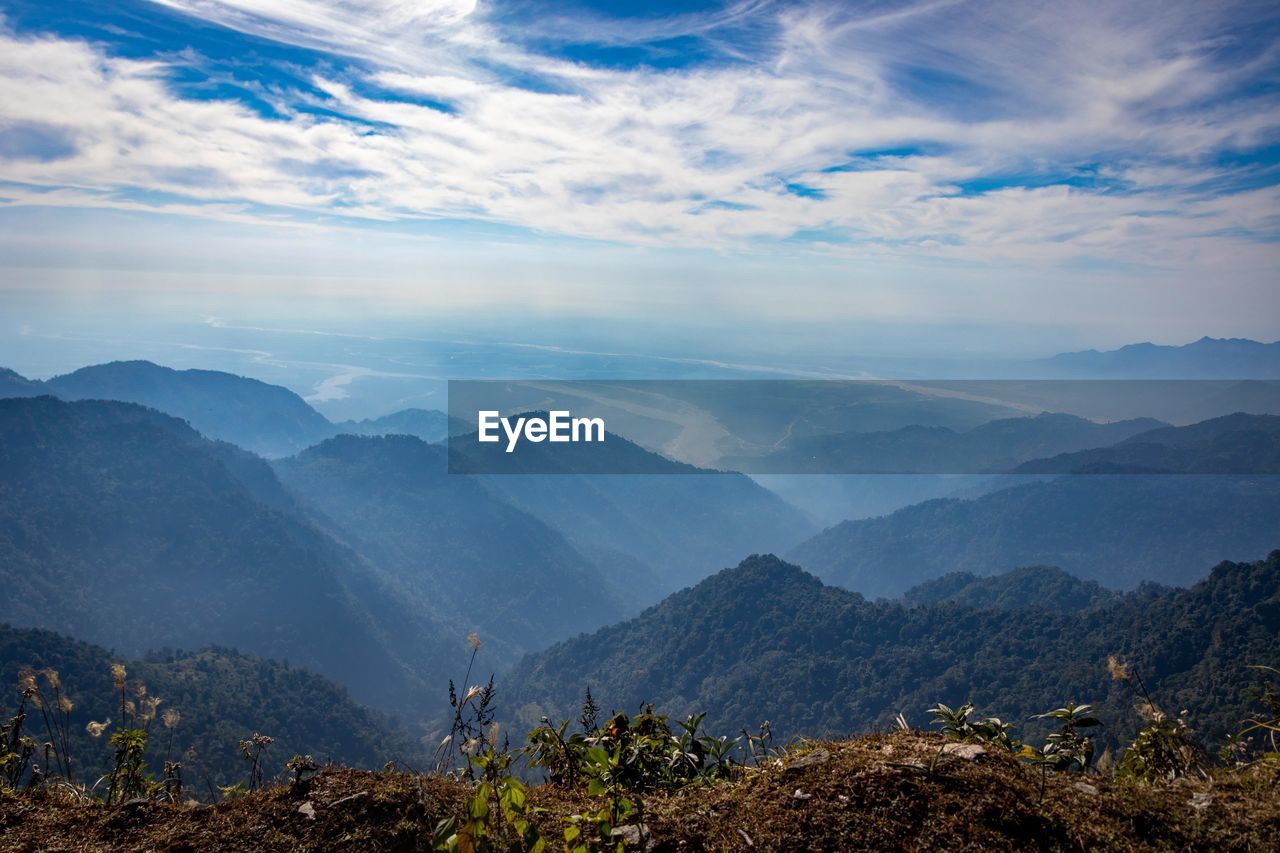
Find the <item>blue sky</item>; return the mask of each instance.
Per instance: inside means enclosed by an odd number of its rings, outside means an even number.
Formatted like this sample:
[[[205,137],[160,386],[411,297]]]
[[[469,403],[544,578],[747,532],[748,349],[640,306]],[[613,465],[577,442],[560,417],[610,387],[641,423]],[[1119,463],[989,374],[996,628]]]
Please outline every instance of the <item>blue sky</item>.
[[[439,0],[127,0],[66,3],[0,1],[0,288],[131,286],[152,275],[177,288],[233,278],[305,291],[317,281],[469,312],[527,303],[543,312],[594,315],[695,310],[785,319],[791,328],[834,321],[1051,327],[1064,344],[1193,339],[1203,333],[1277,338],[1280,183],[1280,8],[1273,3],[1190,2],[558,3]]]

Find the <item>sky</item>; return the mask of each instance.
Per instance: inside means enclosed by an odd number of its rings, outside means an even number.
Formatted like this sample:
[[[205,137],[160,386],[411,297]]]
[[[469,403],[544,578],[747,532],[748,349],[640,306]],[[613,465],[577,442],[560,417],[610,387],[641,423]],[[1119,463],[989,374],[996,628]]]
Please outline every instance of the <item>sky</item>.
[[[822,341],[863,352],[972,351],[1031,353],[1150,340],[1177,344],[1205,335],[1280,338],[1280,6],[1266,2],[1116,2],[622,3],[438,0],[105,0],[96,3],[0,0],[0,297],[13,309],[0,337],[67,318],[124,292],[138,311],[253,317],[311,311],[375,325],[383,318],[451,318],[474,328],[525,323],[528,338],[553,343],[564,328],[587,322],[630,347],[678,327],[674,348],[770,338],[767,349]]]

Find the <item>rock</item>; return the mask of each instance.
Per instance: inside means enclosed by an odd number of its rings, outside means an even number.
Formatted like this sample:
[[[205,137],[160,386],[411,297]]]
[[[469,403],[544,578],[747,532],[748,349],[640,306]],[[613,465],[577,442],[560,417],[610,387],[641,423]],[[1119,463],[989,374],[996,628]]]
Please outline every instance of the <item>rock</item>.
[[[942,750],[943,754],[953,756],[962,759],[971,761],[976,759],[981,756],[986,754],[986,750],[982,745],[973,743],[949,743],[944,746]]]
[[[793,798],[797,800],[804,801],[811,799],[813,795],[802,791],[801,789],[797,788],[793,794]]]
[[[361,791],[356,793],[339,799],[330,804],[331,808],[339,806],[369,796],[369,791]]]
[[[645,824],[631,824],[614,827],[611,832],[611,837],[619,839],[623,841],[627,850],[647,851],[653,849],[654,843],[649,827]]]
[[[1092,795],[1096,795],[1099,793],[1099,789],[1095,786],[1086,782],[1077,782],[1074,786],[1076,789],[1084,793]]]
[[[309,820],[316,820],[316,814],[315,809],[312,802],[308,801],[303,803],[298,807],[297,811]]]
[[[824,748],[817,748],[792,762],[785,767],[785,772],[795,772],[819,765],[829,760],[832,757],[830,751]]]

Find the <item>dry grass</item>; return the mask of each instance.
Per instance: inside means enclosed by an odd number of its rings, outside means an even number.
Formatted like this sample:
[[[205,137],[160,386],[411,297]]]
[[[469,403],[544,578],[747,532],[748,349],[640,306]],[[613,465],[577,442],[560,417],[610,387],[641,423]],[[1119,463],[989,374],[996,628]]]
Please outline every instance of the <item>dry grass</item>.
[[[1154,787],[1121,784],[1075,774],[1047,776],[1007,756],[987,753],[969,759],[940,753],[946,740],[918,733],[895,733],[811,746],[810,766],[789,767],[805,753],[795,751],[780,763],[733,783],[646,800],[646,823],[658,850],[1008,849],[1179,849],[1280,850],[1280,783],[1274,773],[1256,773]],[[171,806],[141,803],[110,807],[68,803],[49,793],[0,797],[0,848],[8,850],[105,850],[122,848],[160,850],[426,850],[431,830],[444,815],[460,815],[468,790],[460,784],[397,773],[330,770],[299,786],[275,789],[214,806]],[[554,850],[566,816],[583,811],[592,803],[583,793],[541,785],[531,791],[531,803],[546,810],[537,819]]]

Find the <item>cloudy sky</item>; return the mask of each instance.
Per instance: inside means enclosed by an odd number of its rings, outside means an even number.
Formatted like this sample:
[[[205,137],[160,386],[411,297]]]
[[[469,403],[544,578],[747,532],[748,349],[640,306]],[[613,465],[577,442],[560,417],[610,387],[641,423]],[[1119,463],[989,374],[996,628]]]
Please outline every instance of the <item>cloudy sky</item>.
[[[795,325],[849,321],[1051,330],[1060,340],[1105,345],[1139,338],[1175,342],[1209,334],[1280,338],[1280,85],[1280,7],[1271,2],[1133,2],[587,3],[510,0],[108,0],[96,3],[23,1],[0,4],[0,287],[323,288],[479,310],[525,304],[550,313],[691,312],[782,318]]]

